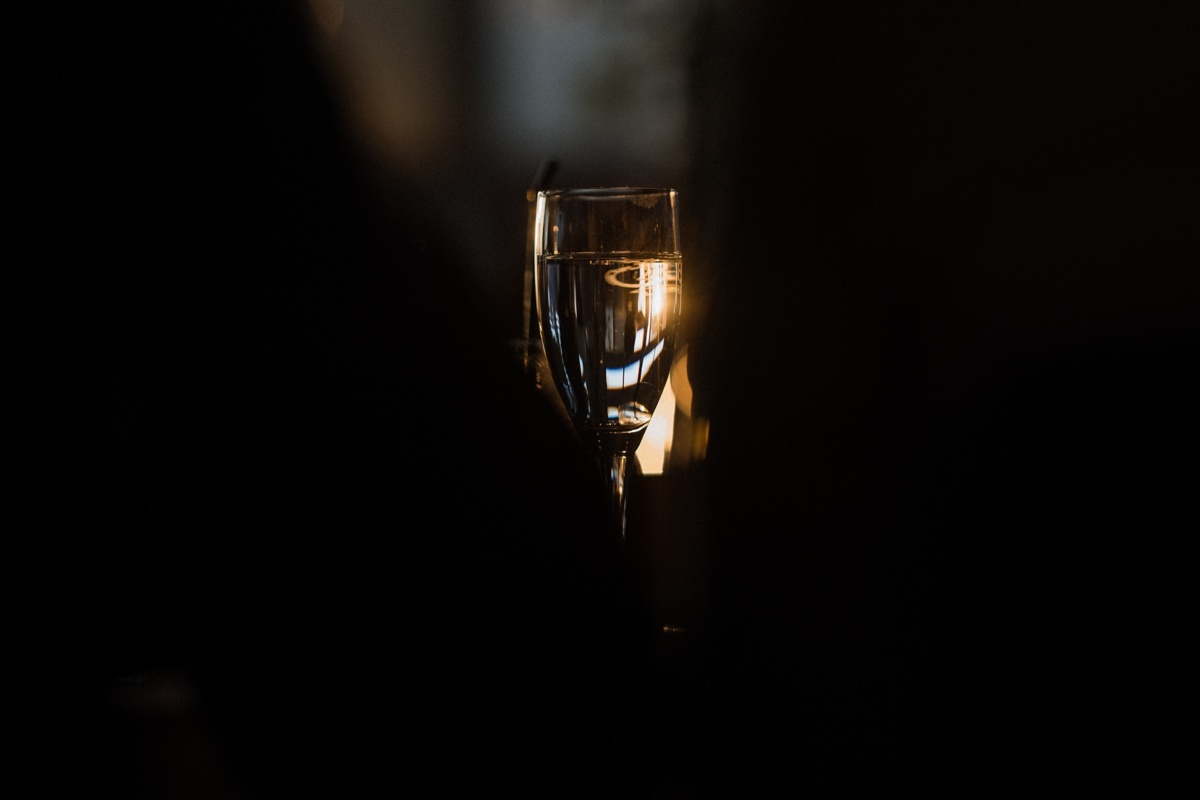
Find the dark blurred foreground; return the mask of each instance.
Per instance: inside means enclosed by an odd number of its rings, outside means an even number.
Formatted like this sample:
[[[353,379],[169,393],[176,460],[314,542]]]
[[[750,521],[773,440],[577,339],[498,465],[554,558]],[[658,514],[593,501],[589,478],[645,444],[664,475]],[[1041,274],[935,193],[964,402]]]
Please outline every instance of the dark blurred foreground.
[[[641,559],[664,558],[643,542],[624,554],[603,540],[601,504],[569,436],[480,322],[444,220],[396,219],[381,210],[287,4],[252,5],[234,29],[201,11],[72,23],[42,55],[24,227],[31,239],[13,323],[15,407],[7,430],[17,579],[21,728],[38,786],[131,797],[266,797],[424,787],[561,796],[701,797],[728,783],[739,796],[786,790],[907,788],[969,795],[1112,788],[1169,796],[1191,784],[1191,546],[1196,529],[1197,212],[1195,15],[1169,6],[1121,15],[898,10],[863,13],[764,1],[698,32],[699,150],[686,207],[697,228],[689,357],[697,414],[712,422],[707,459],[642,493],[678,505],[675,565],[701,552],[697,598],[686,639],[657,640]]]

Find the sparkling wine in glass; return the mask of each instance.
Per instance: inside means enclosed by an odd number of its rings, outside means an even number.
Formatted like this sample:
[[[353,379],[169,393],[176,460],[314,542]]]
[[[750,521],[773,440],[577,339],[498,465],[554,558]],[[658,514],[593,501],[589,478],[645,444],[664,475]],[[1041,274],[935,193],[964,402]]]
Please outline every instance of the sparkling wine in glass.
[[[536,303],[540,332],[551,376],[584,447],[594,459],[611,495],[611,527],[621,544],[625,541],[625,478],[627,461],[641,441],[670,376],[681,310],[682,262],[679,240],[678,191],[664,188],[622,187],[548,190],[538,191],[534,235]]]

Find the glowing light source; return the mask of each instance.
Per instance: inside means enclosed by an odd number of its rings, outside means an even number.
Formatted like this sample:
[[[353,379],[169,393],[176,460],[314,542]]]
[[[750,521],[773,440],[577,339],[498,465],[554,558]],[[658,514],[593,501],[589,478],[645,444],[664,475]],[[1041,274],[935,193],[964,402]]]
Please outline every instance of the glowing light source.
[[[674,393],[669,383],[661,397],[636,453],[637,460],[642,474],[655,475],[663,473],[670,455],[673,436],[676,406]]]

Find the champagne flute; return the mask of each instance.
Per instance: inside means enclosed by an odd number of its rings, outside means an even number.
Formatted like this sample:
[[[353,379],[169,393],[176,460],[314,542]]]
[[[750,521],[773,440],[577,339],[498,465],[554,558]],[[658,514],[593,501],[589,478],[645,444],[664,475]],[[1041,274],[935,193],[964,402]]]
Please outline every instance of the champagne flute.
[[[586,451],[593,457],[611,495],[611,528],[621,545],[625,543],[626,465],[641,441],[670,376],[681,310],[682,260],[679,241],[678,191],[667,188],[622,187],[543,190],[537,193],[534,239],[536,305],[541,338],[552,379]]]

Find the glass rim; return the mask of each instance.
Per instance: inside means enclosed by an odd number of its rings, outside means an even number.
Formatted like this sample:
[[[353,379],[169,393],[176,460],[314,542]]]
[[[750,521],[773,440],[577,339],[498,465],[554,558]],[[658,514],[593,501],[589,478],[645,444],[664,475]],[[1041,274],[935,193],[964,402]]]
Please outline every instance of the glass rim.
[[[589,196],[610,198],[612,197],[678,194],[678,190],[670,187],[617,186],[613,187],[577,187],[539,190],[537,194],[541,197],[564,197]]]

